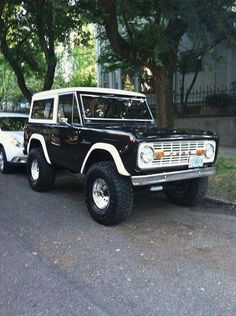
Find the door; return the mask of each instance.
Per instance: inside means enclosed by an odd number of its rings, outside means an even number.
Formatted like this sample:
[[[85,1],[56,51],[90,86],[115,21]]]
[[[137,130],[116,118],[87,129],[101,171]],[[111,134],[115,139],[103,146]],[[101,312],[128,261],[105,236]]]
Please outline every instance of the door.
[[[78,164],[80,152],[81,140],[81,122],[79,110],[75,94],[73,93],[67,94],[59,95],[58,104],[58,112],[57,116],[58,122],[56,126],[53,129],[51,137],[51,156],[54,162],[57,166],[75,171],[79,171],[79,167]]]

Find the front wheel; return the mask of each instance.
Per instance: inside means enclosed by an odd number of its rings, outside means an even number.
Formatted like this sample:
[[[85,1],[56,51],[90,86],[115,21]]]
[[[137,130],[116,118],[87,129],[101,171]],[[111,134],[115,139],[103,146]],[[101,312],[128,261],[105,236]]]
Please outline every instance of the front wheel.
[[[6,157],[6,155],[5,151],[3,147],[0,147],[0,169],[1,173],[8,173],[10,171],[10,167]]]
[[[49,190],[53,187],[55,179],[55,171],[53,167],[47,163],[43,151],[39,148],[35,148],[30,151],[28,158],[27,165],[27,169],[28,181],[32,189],[36,191],[45,191]]]
[[[188,180],[180,181],[176,182],[175,184],[170,187],[165,187],[164,192],[166,196],[172,203],[183,206],[194,206],[200,203],[204,198],[207,192],[208,186],[208,178],[204,177],[205,178],[196,178]]]
[[[95,221],[101,224],[108,226],[115,225],[125,220],[131,213],[133,206],[133,188],[130,179],[119,175],[113,162],[108,161],[104,161],[92,165],[88,171],[85,186],[85,195],[87,207],[90,214]]]

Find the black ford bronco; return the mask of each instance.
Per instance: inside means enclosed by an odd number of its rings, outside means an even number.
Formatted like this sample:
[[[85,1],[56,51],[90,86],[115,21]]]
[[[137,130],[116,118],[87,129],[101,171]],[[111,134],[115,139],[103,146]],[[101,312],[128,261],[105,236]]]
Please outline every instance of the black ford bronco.
[[[85,188],[85,197],[89,213],[99,223],[106,225],[114,225],[124,220],[130,214],[133,204],[133,189],[148,189],[154,191],[163,190],[168,199],[172,202],[180,205],[191,206],[201,201],[207,192],[208,182],[208,176],[213,175],[215,171],[214,163],[216,159],[218,147],[218,138],[214,133],[203,131],[167,129],[160,129],[154,120],[144,94],[118,90],[94,88],[67,88],[38,93],[33,96],[29,119],[24,135],[24,141],[25,151],[28,155],[28,181],[33,190],[38,191],[50,190],[53,186],[57,169],[61,168],[86,175]]]

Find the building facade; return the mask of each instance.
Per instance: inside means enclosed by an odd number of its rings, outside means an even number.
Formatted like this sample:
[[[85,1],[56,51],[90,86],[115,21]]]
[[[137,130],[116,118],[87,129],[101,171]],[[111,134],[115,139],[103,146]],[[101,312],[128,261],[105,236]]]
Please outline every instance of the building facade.
[[[236,47],[225,42],[220,44],[204,56],[201,69],[198,74],[197,79],[194,85],[193,91],[223,89],[229,89],[236,90]],[[121,89],[125,89],[128,75],[119,69],[112,72],[104,72],[102,65],[97,65],[97,83],[98,87],[105,87]],[[195,71],[194,67],[190,68],[186,71],[184,81],[184,89],[186,92],[192,81]],[[183,81],[182,74],[177,71],[174,77],[173,88],[177,93],[180,92]],[[180,54],[187,51],[191,51],[193,49],[191,41],[185,35],[180,45]],[[137,76],[129,79],[132,82],[128,85],[128,89],[139,91],[142,89],[140,80]],[[101,44],[99,40],[97,42],[97,57],[99,57],[101,50]]]

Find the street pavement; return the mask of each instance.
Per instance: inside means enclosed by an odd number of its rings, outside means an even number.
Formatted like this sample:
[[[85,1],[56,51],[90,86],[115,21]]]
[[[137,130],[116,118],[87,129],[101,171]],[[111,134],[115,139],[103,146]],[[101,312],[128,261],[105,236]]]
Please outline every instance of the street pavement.
[[[0,175],[0,316],[34,315],[120,315],[236,315],[236,209],[207,201],[197,208],[183,208],[172,205],[159,193],[140,192],[135,195],[135,205],[133,213],[127,221],[115,227],[106,227],[99,225],[90,218],[85,206],[83,194],[83,180],[63,172],[57,178],[54,190],[46,193],[35,193],[30,188],[23,170],[6,175]]]

